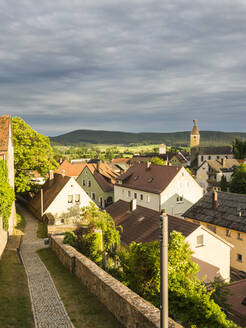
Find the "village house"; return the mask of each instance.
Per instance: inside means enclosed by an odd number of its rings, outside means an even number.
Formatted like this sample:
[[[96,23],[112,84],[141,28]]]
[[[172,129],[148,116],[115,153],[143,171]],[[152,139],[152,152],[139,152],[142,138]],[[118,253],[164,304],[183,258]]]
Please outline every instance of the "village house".
[[[76,179],[77,179],[80,174],[85,167],[86,166],[86,162],[74,162],[70,163],[66,160],[61,163],[56,172],[56,173],[63,174],[67,176],[72,177]]]
[[[205,160],[200,166],[197,171],[196,176],[196,180],[202,188],[203,188],[205,192],[212,190],[216,187],[220,186],[220,183],[223,175],[225,177],[227,182],[231,182],[231,179],[233,174],[240,164],[239,163],[236,159],[227,159],[223,158],[220,160]]]
[[[246,196],[241,194],[211,191],[204,195],[200,200],[184,213],[184,218],[190,221],[203,225],[224,239],[231,243],[234,247],[231,252],[231,266],[237,270],[246,271]]]
[[[203,190],[184,167],[179,167],[149,164],[148,164],[138,164],[130,167],[124,174],[117,178],[114,188],[114,193],[115,201],[122,200],[129,202],[133,199],[137,199],[137,205],[157,211],[164,209],[168,214],[181,216],[184,212],[201,198],[203,194]]]
[[[162,160],[167,164],[168,158],[167,154],[166,153],[166,146],[165,144],[161,144],[159,147],[159,152],[155,152],[144,154],[146,155],[134,154],[134,156],[130,159],[129,163],[132,164],[138,164],[142,163],[151,162],[153,158],[157,158],[156,157]]]
[[[110,204],[114,201],[114,184],[119,175],[109,164],[98,161],[95,163],[88,163],[84,168],[77,179],[78,184],[82,187],[91,198],[100,208],[104,208]]]
[[[169,234],[174,230],[181,232],[193,252],[192,259],[195,262],[199,265],[200,269],[198,276],[201,279],[206,276],[205,280],[214,280],[215,277],[219,277],[226,281],[230,281],[230,252],[232,245],[205,227],[185,220],[174,216],[168,215],[168,230]],[[119,200],[107,208],[107,212],[111,215],[114,220],[116,225],[121,225],[123,229],[120,231],[122,244],[127,246],[132,242],[149,242],[161,239],[160,238],[160,214],[159,212],[136,205],[136,198],[130,202]]]
[[[0,160],[2,160],[6,163],[8,170],[8,177],[9,183],[14,190],[14,150],[12,136],[12,124],[10,115],[0,116]],[[0,258],[2,254],[7,242],[8,234],[12,234],[14,227],[16,224],[16,216],[15,203],[13,203],[11,213],[9,220],[9,227],[8,232],[4,231],[2,224],[2,220],[0,217]]]
[[[89,206],[92,201],[90,197],[86,193],[80,186],[73,177],[70,177],[56,173],[54,175],[53,171],[50,171],[49,178],[45,183],[39,192],[29,203],[29,207],[31,211],[39,220],[43,220],[48,221],[49,224],[59,225],[64,224],[69,225],[78,223],[80,220],[80,209],[85,206]]]
[[[193,119],[193,125],[194,123],[190,136],[190,142],[191,162],[191,166],[194,167],[200,167],[200,166],[204,161],[209,160],[217,160],[221,161],[223,159],[230,159],[234,158],[233,152],[231,146],[201,147],[200,144],[200,134],[197,125],[197,121]]]
[[[183,166],[185,167],[190,166],[190,156],[187,152],[181,151],[176,152],[178,153],[168,153],[168,163],[169,165],[178,166]]]

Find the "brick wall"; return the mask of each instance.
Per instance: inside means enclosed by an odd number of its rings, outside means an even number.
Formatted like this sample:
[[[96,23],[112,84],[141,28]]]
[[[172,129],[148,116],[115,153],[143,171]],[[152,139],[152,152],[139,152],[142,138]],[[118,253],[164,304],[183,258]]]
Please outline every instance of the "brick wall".
[[[99,299],[118,320],[127,328],[160,328],[160,311],[150,303],[146,301],[121,283],[99,267],[93,262],[70,246],[62,243],[63,236],[51,236],[51,247],[56,253],[61,262],[83,282],[92,293],[96,295]],[[183,327],[169,318],[169,328],[181,328]]]

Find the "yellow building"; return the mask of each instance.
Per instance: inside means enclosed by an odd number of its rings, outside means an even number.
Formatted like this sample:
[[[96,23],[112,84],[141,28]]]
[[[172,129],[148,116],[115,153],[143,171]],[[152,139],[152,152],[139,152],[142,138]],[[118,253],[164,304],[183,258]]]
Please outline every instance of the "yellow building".
[[[231,267],[246,272],[246,196],[241,194],[222,192],[209,192],[203,196],[200,200],[184,213],[184,218],[190,221],[198,223],[205,226],[212,231],[230,243],[235,247],[231,250]]]

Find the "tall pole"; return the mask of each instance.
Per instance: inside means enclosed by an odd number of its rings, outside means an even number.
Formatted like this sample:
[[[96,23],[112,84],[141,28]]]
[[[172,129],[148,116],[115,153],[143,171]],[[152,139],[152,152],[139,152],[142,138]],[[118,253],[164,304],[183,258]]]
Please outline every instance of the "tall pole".
[[[161,230],[160,237],[160,271],[161,275],[160,294],[160,328],[168,328],[168,217],[164,210],[162,210],[160,216],[160,226]]]

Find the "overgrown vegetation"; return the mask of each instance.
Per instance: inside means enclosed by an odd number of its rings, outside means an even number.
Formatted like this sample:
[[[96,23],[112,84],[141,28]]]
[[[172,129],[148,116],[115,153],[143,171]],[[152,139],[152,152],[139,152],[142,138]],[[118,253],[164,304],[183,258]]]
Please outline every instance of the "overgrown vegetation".
[[[246,194],[246,164],[241,164],[237,169],[233,175],[232,178],[230,185],[230,191],[236,193]]]
[[[40,222],[38,222],[37,235],[38,238],[46,238],[48,237],[48,233],[47,224]]]
[[[80,280],[67,270],[61,263],[54,252],[50,249],[42,249],[37,252],[49,271],[53,279],[60,296],[65,306],[71,320],[76,328],[123,328],[122,326],[96,297],[90,293],[86,287],[82,284]]]
[[[30,126],[27,125],[23,119],[17,117],[12,119],[13,127],[14,156],[15,168],[15,187],[17,192],[22,192],[29,191],[32,187],[32,182],[30,181],[31,173],[35,171],[39,172],[42,176],[46,176],[46,175],[50,169],[56,169],[58,166],[57,162],[54,159],[54,155],[53,150],[50,144],[49,138],[42,135],[33,130]]]
[[[232,145],[233,145],[233,152],[236,159],[242,159],[246,158],[246,140],[242,140],[238,138],[235,138]]]
[[[11,210],[14,199],[15,201],[15,196],[13,188],[9,185],[8,178],[8,171],[7,166],[5,161],[1,160],[0,161],[0,216],[2,217],[3,221],[3,228],[6,232],[7,231],[9,226],[8,221],[11,214]]]
[[[0,262],[0,327],[8,328],[12,327],[25,328],[33,328],[35,327],[33,319],[31,304],[29,293],[27,280],[25,270],[18,257],[16,252],[12,251],[5,250],[2,258]]]

